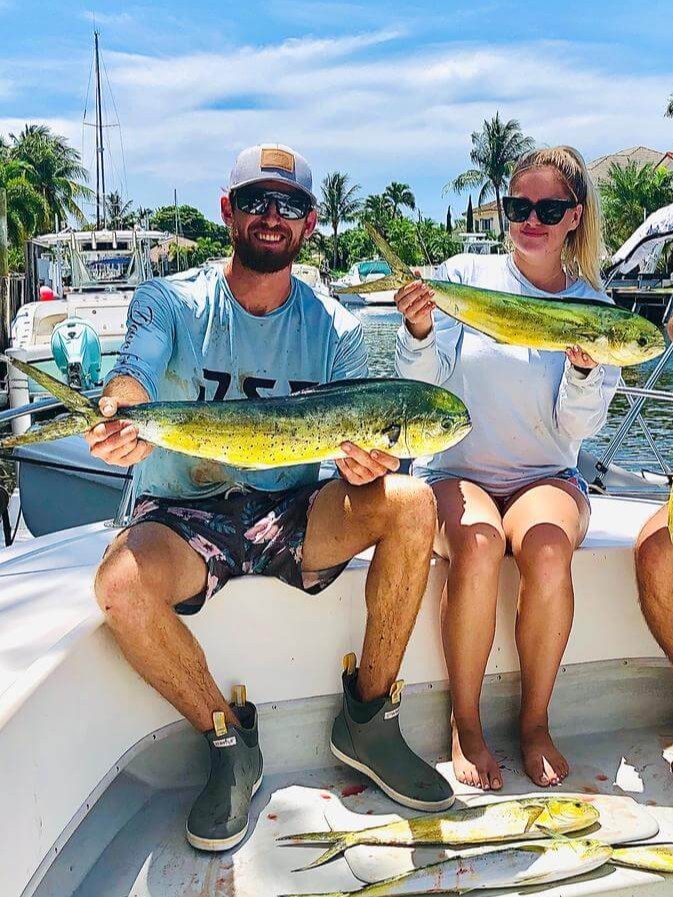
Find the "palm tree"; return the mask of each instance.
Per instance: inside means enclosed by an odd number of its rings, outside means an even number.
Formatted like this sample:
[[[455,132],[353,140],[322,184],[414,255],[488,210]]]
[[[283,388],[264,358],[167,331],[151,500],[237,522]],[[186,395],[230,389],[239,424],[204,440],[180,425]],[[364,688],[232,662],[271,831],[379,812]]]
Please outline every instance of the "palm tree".
[[[321,186],[323,199],[320,204],[319,213],[320,222],[331,224],[333,235],[333,267],[337,268],[337,241],[339,224],[351,222],[355,220],[360,209],[361,202],[357,195],[361,185],[355,184],[349,187],[349,175],[342,172],[334,172],[326,174]]]
[[[673,118],[673,94],[671,94],[665,112],[665,116]]]
[[[522,134],[518,120],[501,121],[498,112],[491,121],[485,120],[481,131],[472,133],[471,138],[473,146],[470,157],[475,168],[465,171],[443,189],[445,193],[449,188],[459,192],[472,187],[479,187],[478,205],[482,204],[487,197],[494,193],[496,199],[501,239],[504,234],[504,224],[500,198],[502,193],[507,187],[511,171],[515,163],[526,153],[534,148],[534,140]]]
[[[48,210],[44,198],[35,188],[31,180],[30,166],[17,160],[0,156],[0,189],[6,190],[8,241],[18,247],[28,237],[35,233]]]
[[[609,169],[607,179],[599,185],[606,226],[606,241],[610,249],[616,249],[642,222],[646,216],[661,207],[673,202],[673,172],[663,167],[656,167],[650,163],[639,165],[633,161],[623,166],[612,164]]]
[[[110,192],[105,198],[107,212],[108,226],[112,229],[121,229],[125,227],[132,226],[134,221],[134,215],[132,211],[133,202],[131,200],[124,202],[119,192]]]
[[[400,213],[399,206],[405,206],[413,210],[416,208],[414,193],[410,190],[409,185],[397,182],[392,182],[385,190],[383,196],[388,198],[392,207],[392,217],[397,218]]]
[[[41,224],[45,229],[57,228],[65,223],[69,214],[80,223],[86,223],[85,215],[78,204],[78,200],[92,197],[93,193],[84,183],[89,175],[82,165],[79,153],[67,143],[66,138],[53,134],[46,125],[26,125],[19,135],[10,134],[12,144],[10,152],[13,158],[27,163],[32,167],[31,182],[46,201],[47,211]]]
[[[362,211],[361,218],[368,221],[381,232],[385,234],[387,224],[393,216],[393,208],[391,198],[385,193],[383,194],[372,194],[366,197]]]

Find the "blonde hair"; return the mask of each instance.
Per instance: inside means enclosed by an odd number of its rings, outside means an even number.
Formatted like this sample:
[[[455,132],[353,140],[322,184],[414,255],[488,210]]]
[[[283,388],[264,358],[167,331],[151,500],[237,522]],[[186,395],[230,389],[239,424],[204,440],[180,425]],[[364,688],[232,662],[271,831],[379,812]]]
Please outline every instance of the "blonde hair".
[[[549,166],[556,170],[573,198],[584,206],[578,227],[568,233],[562,253],[562,263],[569,276],[584,278],[598,292],[603,289],[600,271],[600,260],[605,251],[602,234],[602,219],[599,196],[590,178],[583,158],[577,150],[569,146],[559,146],[535,150],[518,161],[510,180],[510,190],[520,175],[529,170]]]

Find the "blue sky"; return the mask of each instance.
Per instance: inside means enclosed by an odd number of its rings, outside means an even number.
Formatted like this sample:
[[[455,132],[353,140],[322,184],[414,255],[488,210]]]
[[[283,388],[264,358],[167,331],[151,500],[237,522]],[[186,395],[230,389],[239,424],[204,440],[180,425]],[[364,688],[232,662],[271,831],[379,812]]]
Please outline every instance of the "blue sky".
[[[650,2],[644,10],[631,1],[536,4],[477,0],[454,2],[276,0],[227,2],[98,3],[41,3],[0,0],[0,18],[5,36],[0,64],[0,133],[16,132],[27,121],[45,121],[83,150],[85,164],[92,163],[92,132],[81,125],[91,64],[93,15],[101,32],[105,66],[122,126],[123,157],[117,130],[109,129],[111,162],[108,183],[141,205],[153,207],[170,203],[174,186],[180,201],[197,206],[212,219],[217,217],[218,197],[238,149],[261,140],[288,143],[308,156],[317,185],[328,170],[346,170],[366,193],[381,191],[392,179],[409,183],[424,214],[443,219],[448,200],[456,213],[464,208],[466,197],[442,197],[442,186],[469,166],[470,134],[495,113],[519,120],[523,130],[540,144],[571,143],[589,159],[639,143],[663,150],[673,150],[673,121],[662,116],[673,85],[671,58],[671,2]]]

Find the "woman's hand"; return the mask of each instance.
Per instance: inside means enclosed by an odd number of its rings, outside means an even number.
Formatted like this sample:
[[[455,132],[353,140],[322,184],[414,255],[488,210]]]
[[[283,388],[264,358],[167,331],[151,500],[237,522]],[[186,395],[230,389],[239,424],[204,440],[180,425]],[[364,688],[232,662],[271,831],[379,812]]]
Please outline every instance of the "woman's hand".
[[[596,367],[598,363],[595,361],[577,345],[567,347],[565,354],[573,366],[580,369],[590,370]]]
[[[406,326],[410,333],[417,339],[423,339],[429,335],[433,326],[432,312],[435,306],[431,298],[435,295],[433,290],[421,281],[415,281],[400,288],[395,294],[394,299],[398,309],[404,317]]]

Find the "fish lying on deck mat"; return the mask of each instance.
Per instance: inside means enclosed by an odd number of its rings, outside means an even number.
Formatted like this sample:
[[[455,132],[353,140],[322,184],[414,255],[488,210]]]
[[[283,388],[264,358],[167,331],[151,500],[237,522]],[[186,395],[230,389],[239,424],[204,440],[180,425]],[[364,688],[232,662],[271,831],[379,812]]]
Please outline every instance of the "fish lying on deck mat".
[[[640,364],[663,353],[665,346],[664,337],[657,327],[643,317],[616,306],[596,300],[556,300],[511,294],[427,278],[424,282],[436,292],[433,301],[439,309],[465,324],[503,343],[551,351],[563,351],[569,346],[578,345],[597,362],[622,366]],[[365,223],[367,231],[394,272],[385,278],[342,289],[338,293],[367,293],[398,288],[419,278],[400,260],[382,236],[370,224]]]
[[[605,864],[612,856],[612,848],[598,841],[586,840],[548,841],[514,846],[483,854],[470,851],[463,855],[366,886],[354,891],[304,895],[284,895],[284,897],[348,897],[353,894],[359,897],[393,897],[397,895],[419,895],[455,892],[461,893],[489,888],[523,887],[554,882],[585,874]]]
[[[284,397],[233,400],[222,402],[165,402],[145,403],[121,409],[115,419],[128,420],[137,426],[140,438],[154,445],[189,455],[222,462],[239,468],[264,469],[330,460],[346,457],[340,446],[347,440],[368,450],[379,449],[403,459],[443,451],[461,440],[472,428],[465,403],[447,390],[420,381],[395,379],[365,379],[333,382]],[[25,434],[0,439],[0,449],[81,434],[105,419],[96,404],[36,367],[14,359],[5,359],[57,397],[73,414],[32,427]]]
[[[321,856],[304,868],[316,867],[339,855],[349,848],[359,845],[382,845],[412,847],[435,845],[463,846],[471,844],[492,843],[540,838],[546,833],[566,833],[584,830],[598,821],[600,814],[596,808],[584,801],[541,797],[502,801],[435,816],[416,817],[354,832],[336,831],[318,832],[284,836],[278,841],[309,844],[325,843],[332,845]]]
[[[617,848],[613,851],[611,861],[616,865],[649,871],[666,872],[673,873],[673,844],[650,844],[638,846]]]

